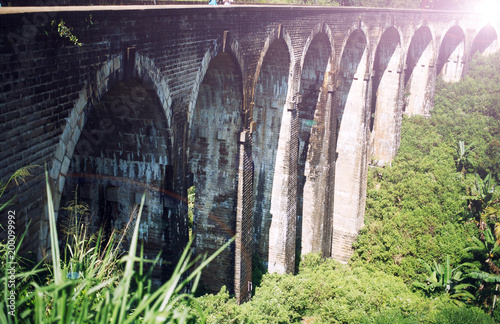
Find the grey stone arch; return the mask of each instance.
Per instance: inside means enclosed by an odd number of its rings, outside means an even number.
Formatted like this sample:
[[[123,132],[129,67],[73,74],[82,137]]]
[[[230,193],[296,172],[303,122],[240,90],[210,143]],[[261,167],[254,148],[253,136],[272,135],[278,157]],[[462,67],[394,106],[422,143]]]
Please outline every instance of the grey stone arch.
[[[378,43],[374,57],[372,72],[371,92],[369,121],[370,141],[370,148],[369,157],[373,163],[380,164],[390,163],[396,154],[399,140],[399,126],[401,122],[401,101],[400,92],[402,77],[402,70],[401,65],[403,54],[401,38],[401,34],[396,27],[391,26],[384,31]]]
[[[302,254],[321,252],[326,256],[330,256],[332,227],[331,199],[329,195],[334,189],[330,190],[330,183],[333,176],[330,161],[333,153],[332,146],[335,132],[332,132],[333,113],[332,108],[333,93],[330,88],[333,81],[334,51],[334,43],[332,33],[328,25],[323,23],[317,25],[308,39],[301,60],[301,74],[299,91],[301,98],[298,104],[299,120],[298,190],[297,197],[297,227],[299,248]]]
[[[240,65],[237,59],[238,55],[233,49],[238,47],[228,34],[222,40],[209,54],[210,60],[204,69],[190,118],[188,141],[188,162],[195,189],[195,205],[193,219],[193,232],[196,254],[213,253],[236,234],[236,223],[238,196],[239,146],[240,134],[244,127],[243,98],[243,78]],[[204,271],[200,281],[207,291],[216,292],[224,285],[232,292],[234,291],[235,267],[235,244],[224,250]]]
[[[436,69],[436,75],[441,77],[446,82],[456,82],[460,80],[464,72],[466,48],[466,40],[464,30],[458,23],[449,28],[442,38],[438,54]]]
[[[69,114],[61,136],[57,144],[54,158],[50,167],[49,176],[52,190],[54,211],[57,219],[60,207],[61,199],[65,186],[71,160],[74,153],[76,144],[79,140],[83,129],[87,120],[88,113],[92,108],[113,85],[122,80],[125,74],[124,59],[123,55],[117,55],[112,57],[106,62],[100,65],[91,78],[84,83],[78,97],[74,102],[74,106]],[[48,220],[41,222],[40,231],[40,248],[38,252],[38,259],[42,259],[41,249],[50,248]]]
[[[420,26],[414,33],[406,53],[404,72],[403,93],[403,113],[407,115],[429,115],[433,102],[432,98],[434,85],[435,54],[434,41],[435,37],[428,26]]]
[[[489,55],[496,52],[499,46],[498,41],[498,34],[495,28],[489,24],[480,29],[475,36],[471,46],[471,53],[470,57],[472,58],[476,52],[482,55]]]
[[[334,187],[333,223],[332,246],[332,257],[346,263],[352,253],[352,245],[359,230],[363,225],[366,185],[367,151],[367,139],[368,135],[367,118],[367,95],[370,78],[369,73],[369,46],[366,28],[361,24],[350,32],[344,44],[338,71],[339,85],[336,91],[336,123],[335,127],[337,131]]]
[[[162,89],[161,75],[152,60],[138,55],[137,60],[131,62],[135,76],[116,83],[85,113],[83,126],[69,166],[67,181],[62,195],[61,204],[71,201],[76,190],[80,200],[87,202],[95,213],[89,223],[95,233],[102,226],[108,236],[114,231],[124,231],[134,210],[134,205],[138,204],[143,192],[148,193],[143,212],[139,238],[144,245],[145,258],[153,259],[160,255],[160,262],[153,270],[153,277],[158,282],[164,282],[169,278],[180,254],[179,246],[184,246],[187,242],[187,220],[182,211],[182,201],[175,189],[171,124],[168,89]],[[59,219],[63,222],[69,218],[68,213]],[[130,234],[126,234],[126,242],[130,240]]]
[[[257,67],[253,96],[252,120],[254,127],[252,134],[252,158],[254,166],[254,182],[253,207],[255,252],[259,254],[266,268],[268,264],[269,244],[269,233],[272,219],[271,206],[276,161],[278,153],[278,145],[281,127],[282,118],[286,107],[291,78],[291,42],[288,34],[279,27],[266,40]]]

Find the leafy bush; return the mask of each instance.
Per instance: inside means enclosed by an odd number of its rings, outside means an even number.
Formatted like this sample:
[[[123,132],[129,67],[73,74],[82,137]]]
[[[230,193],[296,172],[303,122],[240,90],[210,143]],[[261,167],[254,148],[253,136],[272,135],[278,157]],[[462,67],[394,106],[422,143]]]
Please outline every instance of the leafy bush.
[[[470,308],[462,307],[460,308],[445,308],[441,310],[438,314],[435,319],[436,323],[445,324],[468,324],[472,323],[477,324],[491,324],[496,323],[490,316],[486,315],[483,311],[478,308],[472,307]]]
[[[261,287],[257,288],[256,294],[251,301],[237,307],[234,298],[230,298],[225,289],[216,295],[208,295],[198,299],[200,305],[204,311],[208,313],[207,323],[300,323],[306,320],[312,323],[358,323],[373,318],[383,319],[393,317],[397,320],[404,319],[407,323],[420,322],[430,322],[439,309],[451,303],[450,298],[443,296],[432,300],[412,291],[401,279],[380,271],[374,271],[359,267],[354,269],[330,259],[325,259],[317,254],[309,254],[303,258],[297,275],[288,275],[268,274],[264,275]]]

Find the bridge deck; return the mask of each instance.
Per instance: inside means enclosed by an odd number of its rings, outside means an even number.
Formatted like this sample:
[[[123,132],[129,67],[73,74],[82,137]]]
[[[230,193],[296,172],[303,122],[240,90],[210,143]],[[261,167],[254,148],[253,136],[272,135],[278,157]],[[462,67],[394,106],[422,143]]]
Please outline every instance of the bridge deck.
[[[235,4],[230,6],[216,6],[205,4],[207,5],[132,5],[110,6],[51,6],[29,7],[0,7],[0,14],[14,14],[25,13],[48,12],[95,11],[125,11],[138,10],[142,11],[163,9],[164,10],[187,9],[202,9],[221,10],[221,7],[225,10],[233,10],[237,8],[245,8],[245,10],[256,10],[258,11],[271,9],[276,10],[316,10],[320,9],[323,10],[327,9],[336,12],[349,12],[353,11],[360,12],[406,12],[404,13],[413,12],[437,13],[442,12],[451,13],[476,14],[471,12],[457,11],[429,10],[415,9],[368,7],[360,7],[322,6],[300,5],[266,5],[244,4]]]

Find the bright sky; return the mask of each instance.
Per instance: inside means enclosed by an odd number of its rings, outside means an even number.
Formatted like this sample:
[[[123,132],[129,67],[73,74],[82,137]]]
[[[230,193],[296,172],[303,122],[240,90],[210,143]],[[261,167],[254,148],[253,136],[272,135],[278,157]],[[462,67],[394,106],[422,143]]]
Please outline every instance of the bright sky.
[[[475,11],[484,15],[484,16],[488,21],[495,20],[492,18],[497,17],[497,20],[500,13],[500,0],[482,0],[477,3],[475,7]]]

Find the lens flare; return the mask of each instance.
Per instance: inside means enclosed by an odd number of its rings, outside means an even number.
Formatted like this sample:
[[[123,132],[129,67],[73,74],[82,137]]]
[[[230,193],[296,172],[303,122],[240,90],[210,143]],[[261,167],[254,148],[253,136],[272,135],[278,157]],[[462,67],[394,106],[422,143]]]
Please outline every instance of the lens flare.
[[[490,22],[498,19],[500,15],[500,1],[498,0],[484,0],[475,5],[475,12],[481,14],[484,18]]]

